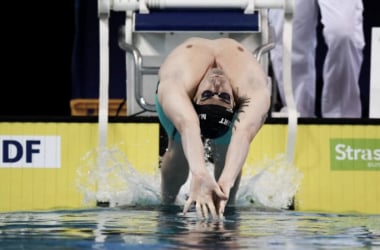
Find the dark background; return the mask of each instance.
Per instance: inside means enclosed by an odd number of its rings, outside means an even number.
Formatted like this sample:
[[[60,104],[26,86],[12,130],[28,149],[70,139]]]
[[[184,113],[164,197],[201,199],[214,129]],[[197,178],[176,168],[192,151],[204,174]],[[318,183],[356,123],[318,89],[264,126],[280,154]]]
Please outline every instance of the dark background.
[[[88,98],[97,97],[98,89],[98,54],[91,51],[98,51],[97,11],[96,0],[67,0],[63,1],[28,1],[18,2],[19,6],[15,6],[16,1],[10,6],[3,6],[1,34],[1,65],[0,116],[70,116],[70,99],[83,97]],[[363,117],[368,117],[370,69],[370,51],[371,27],[380,25],[378,1],[372,0],[364,0],[364,28],[366,44],[364,51],[364,60],[360,79],[363,107]],[[116,58],[109,60],[118,62],[110,67],[111,83],[118,86],[110,86],[110,96],[116,98],[125,97],[125,91],[120,91],[120,86],[125,89],[124,83],[121,79],[125,78],[124,66],[122,61],[124,57],[122,51],[118,51],[116,43],[117,31],[114,27],[110,32],[111,57],[115,57],[112,53],[117,52]],[[78,20],[75,16],[85,12],[94,13],[81,22],[94,22],[93,28],[84,28],[78,25]],[[92,77],[90,83],[80,89],[76,87],[76,83],[81,81],[83,72]],[[320,72],[320,66],[325,48],[322,40],[318,48],[318,72]],[[110,22],[124,22],[122,13],[111,12]],[[77,42],[79,38],[84,39],[90,39],[86,48],[78,48]],[[319,77],[318,82],[319,90],[323,83]]]

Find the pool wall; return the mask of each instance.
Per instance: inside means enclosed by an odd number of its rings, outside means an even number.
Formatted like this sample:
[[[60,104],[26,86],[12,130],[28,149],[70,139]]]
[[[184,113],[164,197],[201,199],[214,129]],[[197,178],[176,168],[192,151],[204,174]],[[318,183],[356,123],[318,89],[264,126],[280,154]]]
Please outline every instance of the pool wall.
[[[77,188],[78,168],[87,153],[98,148],[98,126],[95,119],[72,118],[51,120],[41,119],[32,121],[12,119],[0,121],[0,211],[40,210],[83,207],[83,197]],[[379,120],[371,120],[339,120],[304,122],[300,121],[297,133],[294,165],[302,172],[303,176],[300,188],[295,197],[295,211],[351,212],[380,214],[380,133]],[[139,170],[148,174],[157,171],[159,156],[162,151],[163,136],[157,119],[142,119],[136,120],[116,119],[108,123],[108,147],[116,146],[123,152],[130,163]],[[243,174],[264,160],[286,152],[287,123],[282,120],[270,119],[263,127],[253,142],[245,165]]]

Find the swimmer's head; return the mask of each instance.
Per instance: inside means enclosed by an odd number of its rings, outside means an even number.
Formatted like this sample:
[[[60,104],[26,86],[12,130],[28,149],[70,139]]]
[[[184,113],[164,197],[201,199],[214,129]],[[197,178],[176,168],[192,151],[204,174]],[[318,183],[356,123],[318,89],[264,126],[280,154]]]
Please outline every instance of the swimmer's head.
[[[233,109],[235,103],[234,99],[233,90],[230,81],[222,69],[215,67],[209,69],[205,74],[198,86],[193,100],[196,104],[201,105],[210,104],[223,106],[224,107]]]
[[[201,131],[203,137],[213,139],[221,136],[227,132],[232,124],[234,113],[234,107],[235,105],[232,87],[229,80],[224,73],[222,69],[215,67],[208,70],[198,86],[194,99],[194,106],[199,118]]]
[[[232,125],[234,113],[232,109],[228,108],[218,105],[209,104],[201,105],[194,104],[194,107],[199,117],[201,133],[204,138],[214,139],[226,134]]]

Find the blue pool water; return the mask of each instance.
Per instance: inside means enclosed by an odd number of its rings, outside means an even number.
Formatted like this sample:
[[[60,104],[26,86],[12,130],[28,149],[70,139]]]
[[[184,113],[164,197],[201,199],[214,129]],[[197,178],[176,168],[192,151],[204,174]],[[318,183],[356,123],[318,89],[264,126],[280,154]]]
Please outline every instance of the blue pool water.
[[[254,207],[230,207],[226,212],[224,220],[216,221],[204,221],[197,219],[195,211],[182,215],[180,206],[155,206],[140,207],[130,206],[115,208],[99,208],[75,210],[67,210],[0,213],[0,249],[173,249],[303,249],[380,249],[380,215],[346,214],[309,213],[286,210],[268,209]]]

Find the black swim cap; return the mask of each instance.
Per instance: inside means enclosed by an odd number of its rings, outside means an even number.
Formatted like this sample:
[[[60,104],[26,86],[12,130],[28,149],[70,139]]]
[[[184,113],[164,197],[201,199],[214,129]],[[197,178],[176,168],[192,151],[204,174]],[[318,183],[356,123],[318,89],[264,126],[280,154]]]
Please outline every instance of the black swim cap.
[[[195,109],[198,115],[200,121],[200,125],[201,133],[204,138],[214,139],[223,135],[227,132],[232,124],[234,113],[233,109],[228,108],[218,105],[200,105],[194,104]]]

